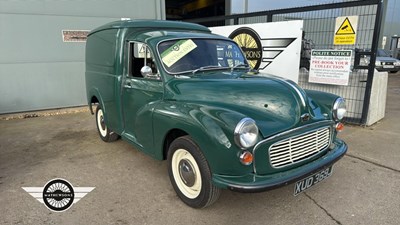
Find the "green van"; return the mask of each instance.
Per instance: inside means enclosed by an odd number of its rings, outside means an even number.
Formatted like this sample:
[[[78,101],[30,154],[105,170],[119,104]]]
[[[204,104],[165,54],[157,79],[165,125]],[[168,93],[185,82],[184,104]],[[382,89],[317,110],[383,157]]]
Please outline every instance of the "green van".
[[[279,77],[260,73],[250,68],[241,48],[232,40],[212,33],[205,26],[181,22],[141,20],[111,22],[94,30],[89,33],[86,46],[86,82],[88,105],[95,116],[99,137],[106,142],[112,142],[121,137],[139,150],[158,160],[167,160],[169,176],[173,187],[182,201],[191,207],[198,208],[209,206],[218,199],[221,189],[243,192],[260,192],[294,183],[294,196],[332,175],[332,165],[346,153],[347,145],[336,136],[343,127],[342,120],[346,112],[345,101],[340,97],[332,94],[302,89],[292,81]]]

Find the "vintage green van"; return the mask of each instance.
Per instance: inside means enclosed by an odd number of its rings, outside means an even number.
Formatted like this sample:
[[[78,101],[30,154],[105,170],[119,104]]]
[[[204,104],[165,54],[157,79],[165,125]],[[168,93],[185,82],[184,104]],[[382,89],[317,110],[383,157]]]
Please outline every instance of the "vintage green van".
[[[137,20],[111,22],[90,32],[86,44],[86,77],[87,99],[91,112],[95,115],[98,132],[104,142],[114,141],[121,137],[139,150],[159,160],[167,160],[169,176],[173,187],[182,201],[191,207],[198,208],[209,206],[217,200],[221,189],[243,192],[259,192],[294,183],[294,194],[296,195],[333,174],[331,166],[347,152],[347,145],[336,136],[343,127],[342,120],[346,112],[345,101],[336,95],[303,89],[293,82],[280,77],[259,73],[250,68],[241,48],[230,39],[211,33],[209,29],[200,25],[182,22]]]

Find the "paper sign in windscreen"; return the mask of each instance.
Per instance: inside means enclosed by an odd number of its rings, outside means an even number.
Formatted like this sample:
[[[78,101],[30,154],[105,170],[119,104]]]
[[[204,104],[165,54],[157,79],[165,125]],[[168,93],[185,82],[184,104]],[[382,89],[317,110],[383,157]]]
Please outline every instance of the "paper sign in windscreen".
[[[170,47],[161,54],[162,62],[163,60],[164,64],[170,67],[183,57],[196,48],[197,46],[192,40],[188,39],[189,40],[181,40],[176,43]]]

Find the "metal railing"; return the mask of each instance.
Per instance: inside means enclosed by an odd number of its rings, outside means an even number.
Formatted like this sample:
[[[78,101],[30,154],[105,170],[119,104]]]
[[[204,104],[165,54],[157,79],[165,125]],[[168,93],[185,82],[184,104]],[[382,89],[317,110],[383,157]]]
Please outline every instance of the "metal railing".
[[[192,22],[202,24],[208,26],[219,26],[271,22],[294,20],[303,20],[304,39],[308,40],[312,40],[314,49],[338,49],[343,50],[352,49],[354,54],[356,49],[371,49],[366,53],[370,58],[370,65],[363,67],[354,66],[350,78],[349,85],[340,87],[331,85],[316,85],[308,82],[308,69],[300,69],[299,76],[299,85],[306,89],[314,89],[333,93],[341,96],[345,98],[348,106],[348,113],[346,118],[346,122],[361,124],[365,124],[367,119],[371,95],[371,91],[379,37],[381,27],[383,11],[383,0],[366,0],[362,1],[352,1],[301,7],[281,9],[241,14],[184,20],[187,22]],[[333,44],[336,17],[358,15],[358,21],[357,36],[355,45],[342,45],[338,46]]]

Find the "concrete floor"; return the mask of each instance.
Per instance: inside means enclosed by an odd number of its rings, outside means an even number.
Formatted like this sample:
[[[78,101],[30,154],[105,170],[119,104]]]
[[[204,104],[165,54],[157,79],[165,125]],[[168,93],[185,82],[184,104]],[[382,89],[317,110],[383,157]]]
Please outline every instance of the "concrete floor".
[[[339,135],[348,142],[349,148],[348,154],[334,166],[333,176],[297,197],[293,197],[293,185],[267,192],[254,194],[245,194],[223,191],[220,200],[211,207],[201,210],[197,210],[187,207],[176,195],[169,181],[165,162],[157,161],[136,150],[124,141],[109,143],[102,142],[96,133],[95,118],[87,112],[83,112],[64,115],[12,120],[0,122],[0,224],[197,224],[334,224],[353,225],[400,224],[400,125],[400,74],[389,74],[389,85],[386,117],[376,125],[366,128],[351,126]],[[51,212],[21,188],[31,186],[42,187],[48,180],[58,177],[65,178],[77,187],[96,187],[94,190],[67,211],[61,213]]]

